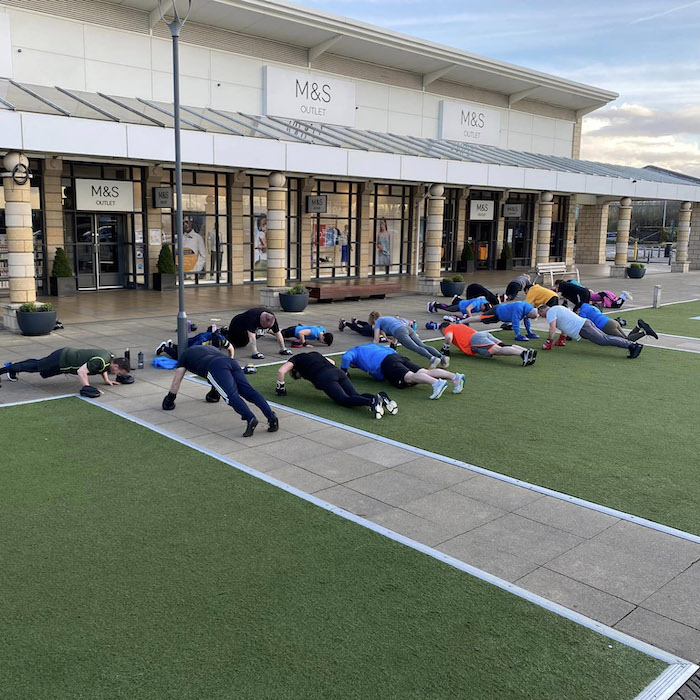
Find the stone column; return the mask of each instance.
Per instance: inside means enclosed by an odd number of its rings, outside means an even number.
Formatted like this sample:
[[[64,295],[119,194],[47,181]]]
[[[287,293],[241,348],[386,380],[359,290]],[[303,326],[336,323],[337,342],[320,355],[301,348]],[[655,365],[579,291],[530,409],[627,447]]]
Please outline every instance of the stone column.
[[[609,207],[609,201],[597,204],[580,205],[579,221],[576,245],[576,262],[580,264],[602,264],[606,263],[605,252]],[[572,198],[569,206],[576,206]]]
[[[62,202],[62,194],[61,181],[63,162],[59,157],[44,160],[43,168],[44,210],[46,233],[45,265],[47,270],[47,275],[50,275],[57,247],[65,247],[65,241]],[[75,263],[69,258],[72,268]]]
[[[540,194],[537,235],[536,260],[536,264],[547,263],[550,261],[551,231],[552,224],[553,194],[547,191]]]
[[[359,188],[359,198],[360,224],[361,228],[358,233],[360,250],[358,273],[358,278],[368,278],[372,270],[375,221],[372,217],[373,213],[372,202],[372,196],[374,193],[374,184],[371,180],[361,184]]]
[[[614,263],[610,269],[610,277],[624,277],[627,265],[631,216],[631,198],[625,197],[620,200],[617,233],[616,252]]]
[[[316,222],[316,215],[312,213],[306,213],[305,207],[302,207],[299,238],[301,247],[301,273],[300,282],[309,282],[316,270],[311,267],[313,240],[314,226]],[[306,197],[315,193],[317,184],[316,178],[309,178],[302,180],[300,194],[303,203],[306,201]],[[356,253],[354,248],[350,250],[351,257]]]
[[[563,255],[567,268],[571,268],[574,263],[575,246],[576,224],[576,204],[573,197],[569,197],[566,208],[566,218],[564,224],[564,248]]]
[[[695,270],[700,269],[700,203],[696,202],[692,204],[690,231],[688,249],[688,260],[691,270]]]
[[[261,304],[273,308],[279,308],[279,292],[284,290],[286,279],[286,223],[287,195],[286,178],[282,172],[272,172],[268,180],[269,184],[267,194],[267,287],[263,288],[260,293]]]
[[[426,241],[424,267],[424,274],[418,279],[418,292],[422,294],[435,295],[439,289],[441,278],[441,255],[444,209],[444,185],[434,184],[429,188],[428,199],[428,205],[425,237]]]
[[[689,271],[690,267],[690,263],[688,259],[688,251],[690,234],[691,218],[691,202],[683,202],[680,208],[675,261],[671,265],[672,272],[678,272],[685,273]]]
[[[231,266],[233,284],[243,284],[244,280],[244,221],[243,196],[246,179],[246,174],[238,170],[230,178],[229,196],[231,201],[231,249],[228,254]]]
[[[506,231],[506,220],[503,214],[505,204],[509,197],[509,191],[504,191],[496,201],[495,206],[497,210],[494,215],[496,222],[496,243],[495,260],[500,259],[501,253],[507,238]]]
[[[31,182],[28,176],[24,184],[18,184],[13,177],[13,170],[19,176],[21,172],[28,173],[28,160],[25,155],[18,152],[11,152],[4,156],[2,177],[5,200],[5,218],[8,255],[10,302],[2,304],[4,325],[7,330],[19,331],[16,319],[16,311],[22,303],[36,301],[36,295],[31,199]]]

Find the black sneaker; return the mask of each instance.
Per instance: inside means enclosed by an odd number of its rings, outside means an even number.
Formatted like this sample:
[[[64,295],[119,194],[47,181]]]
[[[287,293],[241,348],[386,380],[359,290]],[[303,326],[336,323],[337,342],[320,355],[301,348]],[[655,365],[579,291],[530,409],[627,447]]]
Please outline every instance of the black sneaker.
[[[535,363],[537,356],[538,351],[536,349],[532,349],[530,350],[529,351],[530,355],[530,359],[529,360],[528,365],[532,365]]]
[[[346,320],[343,318],[342,317],[339,321],[338,325],[338,329],[340,332],[344,331]]]
[[[4,367],[0,368],[0,374],[7,374],[7,379],[11,382],[17,382],[18,380],[17,374],[8,370],[11,363],[7,362]]]
[[[524,367],[528,365],[529,363],[529,355],[530,351],[528,350],[523,350],[523,351],[520,355],[522,362],[522,366]]]
[[[398,406],[396,402],[389,397],[384,391],[378,393],[382,400],[384,408],[389,414],[395,415],[398,411]]]
[[[637,324],[641,329],[645,331],[646,335],[650,336],[658,340],[658,334],[651,328],[651,326],[641,319],[638,319]]]
[[[501,330],[512,330],[513,328],[511,323],[504,323],[500,325]]]
[[[628,359],[634,359],[638,357],[641,353],[644,346],[638,343],[634,343],[629,349]]]
[[[241,437],[249,437],[253,435],[256,428],[258,424],[258,420],[254,417],[247,421],[247,427],[245,431]]]
[[[279,421],[275,413],[271,417],[268,422],[269,427],[268,428],[268,432],[277,432],[279,429]]]
[[[620,317],[618,317],[614,319],[619,323],[621,327],[626,327],[627,325],[627,320]]]
[[[221,399],[220,395],[215,388],[212,387],[208,393],[205,398],[206,402],[211,403],[217,403]]]
[[[462,300],[460,295],[455,295],[451,301],[451,304],[449,305],[454,305],[459,303]]]
[[[381,419],[384,414],[384,408],[383,401],[379,395],[373,397],[370,409],[376,419]]]

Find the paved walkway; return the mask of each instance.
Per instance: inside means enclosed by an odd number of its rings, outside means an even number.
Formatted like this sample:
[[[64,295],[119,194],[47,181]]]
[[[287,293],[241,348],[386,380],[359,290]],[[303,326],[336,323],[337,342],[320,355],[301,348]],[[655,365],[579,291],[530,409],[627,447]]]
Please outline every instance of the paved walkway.
[[[102,402],[344,508],[641,639],[696,662],[700,659],[700,544],[663,533],[455,466],[375,439],[300,416],[280,412],[281,430],[276,434],[258,431],[252,439],[241,439],[239,423],[232,424],[230,408],[201,401],[205,389],[191,380],[183,382],[176,412],[166,413],[159,408],[171,374],[148,366],[135,374],[137,382],[130,386],[106,387]],[[75,324],[35,341],[0,331],[0,357],[3,361],[40,356],[65,345],[106,347],[116,352],[131,347],[133,361],[141,348],[148,364],[159,341],[174,334],[173,316]],[[339,315],[364,317],[373,306],[425,322],[436,317],[425,312],[425,298],[409,294],[391,300],[312,306],[300,317],[334,326]],[[653,284],[662,283],[665,300],[700,298],[700,272],[688,275],[652,274],[634,283],[635,305],[650,304]],[[45,397],[75,391],[75,379],[60,377],[47,380],[24,374],[19,384],[2,383],[0,403]],[[632,287],[632,281],[584,278],[588,283],[617,291]],[[343,351],[361,339],[348,331],[338,335],[333,350]],[[275,341],[262,340],[259,348],[277,360]],[[193,318],[205,327],[211,315],[200,309]]]

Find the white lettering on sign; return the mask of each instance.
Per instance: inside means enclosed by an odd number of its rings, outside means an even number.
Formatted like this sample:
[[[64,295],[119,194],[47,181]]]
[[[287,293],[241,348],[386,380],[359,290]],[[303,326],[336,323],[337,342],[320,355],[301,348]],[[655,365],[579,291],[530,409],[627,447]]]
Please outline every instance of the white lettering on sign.
[[[103,211],[130,212],[134,210],[133,182],[129,181],[95,180],[75,179],[75,188],[76,209],[82,211]]]
[[[264,72],[264,114],[272,116],[348,126],[354,126],[356,104],[354,83],[329,77],[298,72],[265,65]]]
[[[504,218],[522,218],[522,204],[504,204]]]
[[[311,195],[306,197],[306,213],[327,213],[327,195]]]
[[[445,139],[464,142],[498,146],[500,142],[500,113],[496,110],[484,108],[478,106],[456,103],[443,100],[440,104],[439,133],[441,139]]]
[[[470,221],[479,220],[493,220],[494,216],[494,200],[470,200],[470,210],[469,219]]]

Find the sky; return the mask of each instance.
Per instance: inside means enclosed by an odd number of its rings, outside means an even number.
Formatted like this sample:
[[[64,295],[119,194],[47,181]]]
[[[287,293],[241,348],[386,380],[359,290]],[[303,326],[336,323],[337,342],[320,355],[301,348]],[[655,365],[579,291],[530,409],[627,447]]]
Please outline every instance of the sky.
[[[584,118],[581,158],[638,166],[653,164],[700,177],[700,0],[491,0],[483,3],[466,0],[298,0],[303,4],[474,53],[553,74],[617,92],[621,96],[611,104]]]

